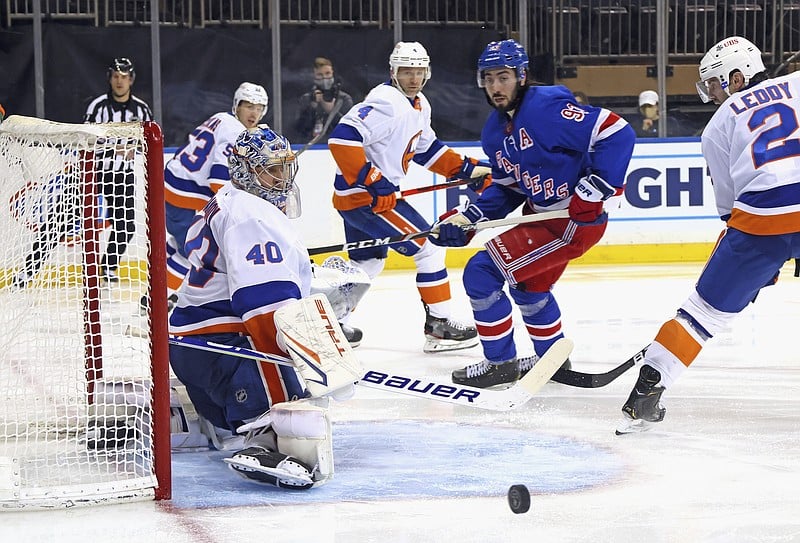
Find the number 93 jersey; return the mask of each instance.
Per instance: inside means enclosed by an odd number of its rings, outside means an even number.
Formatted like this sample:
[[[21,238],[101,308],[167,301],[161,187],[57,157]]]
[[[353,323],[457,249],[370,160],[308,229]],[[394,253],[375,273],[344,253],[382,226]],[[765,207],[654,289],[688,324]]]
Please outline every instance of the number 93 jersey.
[[[229,185],[222,188],[197,215],[188,232],[186,247],[192,267],[178,290],[179,300],[170,318],[170,333],[181,335],[234,332],[252,336],[258,348],[271,347],[275,334],[273,312],[292,300],[308,296],[310,292],[311,270],[309,254],[291,221],[274,205],[252,194]]]
[[[729,226],[753,235],[773,235],[800,232],[800,144],[800,71],[785,76],[767,80],[734,93],[717,110],[702,133],[702,151],[707,163],[713,184],[718,212]]]
[[[167,203],[179,208],[200,210],[219,189],[230,180],[228,168],[228,157],[237,137],[245,130],[245,126],[230,112],[220,112],[213,115],[191,132],[185,145],[177,150],[175,154],[168,162],[165,169],[165,198]]]

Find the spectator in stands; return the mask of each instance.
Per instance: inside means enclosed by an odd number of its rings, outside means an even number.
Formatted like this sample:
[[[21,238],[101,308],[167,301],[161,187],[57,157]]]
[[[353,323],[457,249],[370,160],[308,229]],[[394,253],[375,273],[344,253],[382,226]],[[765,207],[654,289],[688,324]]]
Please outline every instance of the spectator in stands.
[[[118,281],[117,271],[120,258],[124,253],[134,233],[135,228],[134,215],[134,157],[127,155],[116,155],[112,152],[97,158],[102,168],[101,192],[112,223],[112,230],[105,253],[101,261],[101,273],[105,280],[112,282]],[[135,79],[135,71],[133,63],[127,57],[114,58],[107,70],[108,91],[95,98],[88,107],[83,121],[87,123],[135,122],[153,121],[151,109],[147,103],[132,94],[132,89]]]
[[[342,117],[353,105],[353,99],[351,95],[341,89],[341,82],[335,76],[334,68],[331,60],[324,57],[318,57],[314,59],[313,74],[313,86],[311,90],[301,96],[298,114],[295,124],[295,129],[298,135],[303,141],[312,142],[326,141],[329,133]]]
[[[650,90],[646,90],[641,92],[638,99],[639,107],[639,115],[634,118],[631,123],[636,133],[637,138],[659,137],[659,123],[660,119],[659,102],[659,97],[656,91]],[[667,132],[666,136],[678,136],[683,134],[677,120],[670,116],[667,117]]]

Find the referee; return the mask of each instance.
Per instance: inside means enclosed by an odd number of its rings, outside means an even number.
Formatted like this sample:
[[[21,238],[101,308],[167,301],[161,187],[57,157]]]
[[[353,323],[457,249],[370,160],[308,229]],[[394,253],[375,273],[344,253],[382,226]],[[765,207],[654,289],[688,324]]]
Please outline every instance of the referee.
[[[101,261],[101,276],[111,282],[118,282],[117,270],[120,258],[124,253],[135,231],[134,212],[134,201],[135,185],[133,168],[134,163],[133,156],[117,155],[111,150],[99,158],[102,164],[101,186],[106,208],[111,216],[112,228],[106,252]],[[114,59],[107,71],[109,90],[92,101],[86,111],[84,123],[134,122],[152,121],[153,117],[151,109],[148,104],[131,93],[131,88],[135,80],[135,70],[132,61],[124,57]]]

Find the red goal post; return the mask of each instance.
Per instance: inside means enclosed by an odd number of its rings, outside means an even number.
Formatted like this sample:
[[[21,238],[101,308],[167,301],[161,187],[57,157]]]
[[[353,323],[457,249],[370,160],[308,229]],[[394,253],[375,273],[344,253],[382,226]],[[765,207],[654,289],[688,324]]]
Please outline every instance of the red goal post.
[[[13,115],[0,124],[0,511],[171,498],[168,347],[162,133],[157,123],[66,124]],[[103,273],[105,261],[118,263],[115,278]]]

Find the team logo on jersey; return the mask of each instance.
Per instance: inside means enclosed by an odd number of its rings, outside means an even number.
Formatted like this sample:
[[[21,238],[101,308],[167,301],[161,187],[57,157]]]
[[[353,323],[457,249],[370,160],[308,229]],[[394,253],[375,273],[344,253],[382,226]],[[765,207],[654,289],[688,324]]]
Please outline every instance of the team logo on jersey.
[[[411,137],[403,154],[402,161],[403,172],[406,173],[408,172],[408,166],[410,162],[413,158],[415,154],[418,141],[423,131],[419,131]]]
[[[568,103],[564,109],[562,109],[560,113],[563,118],[577,122],[582,122],[587,112],[576,105]]]

